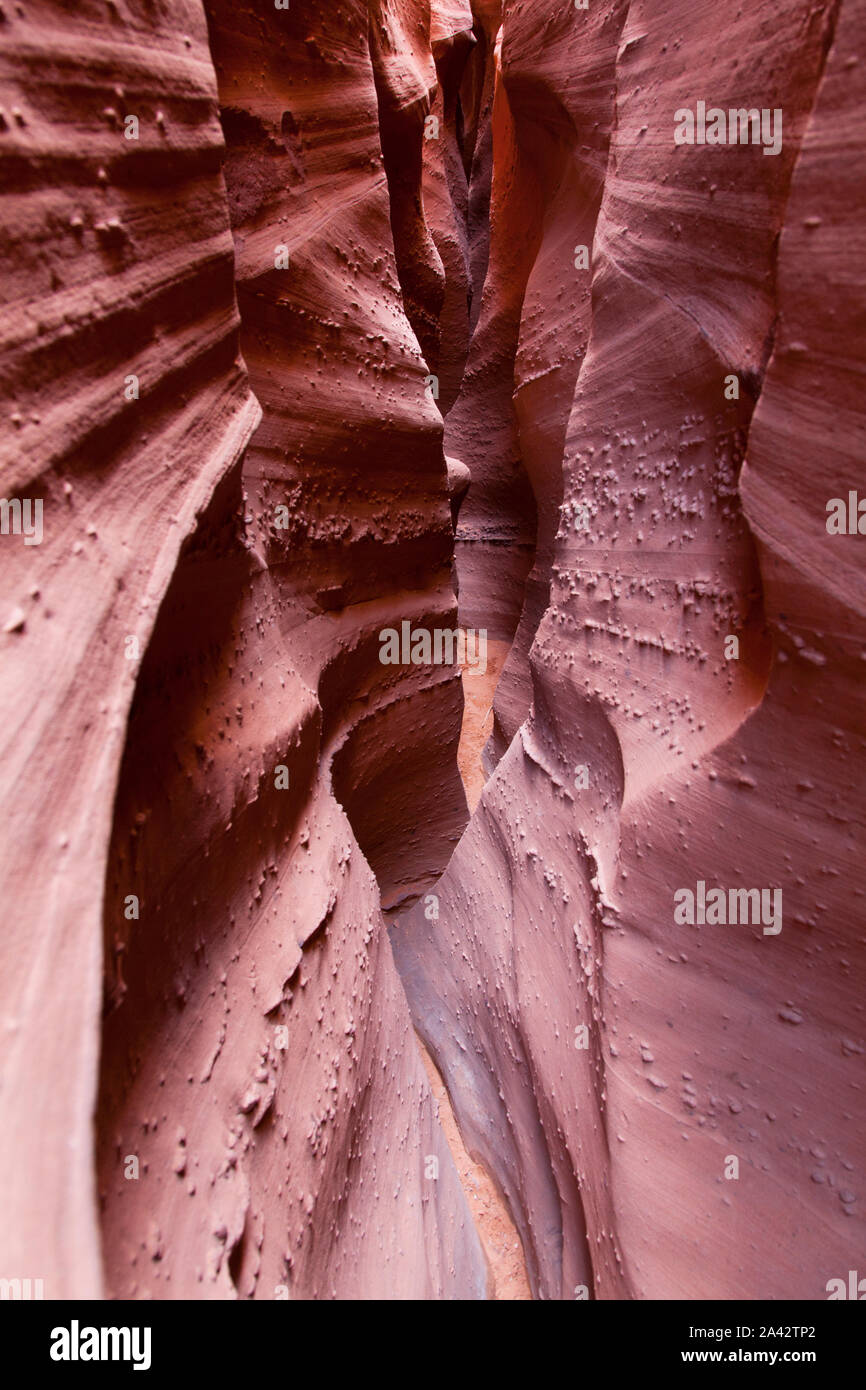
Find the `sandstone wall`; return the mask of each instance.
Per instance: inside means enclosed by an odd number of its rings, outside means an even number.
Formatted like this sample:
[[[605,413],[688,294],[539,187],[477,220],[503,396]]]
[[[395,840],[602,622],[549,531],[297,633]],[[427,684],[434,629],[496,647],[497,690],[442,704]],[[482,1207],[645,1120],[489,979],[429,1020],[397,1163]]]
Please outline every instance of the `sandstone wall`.
[[[827,534],[826,502],[862,485],[866,159],[862,137],[864,0],[787,0],[730,11],[649,0],[355,0],[63,3],[0,8],[2,496],[43,505],[41,543],[2,533],[3,925],[0,982],[0,1277],[44,1279],[46,1297],[485,1299],[488,1267],[416,1043],[416,1029],[445,1080],[466,1147],[492,1177],[515,1219],[534,1296],[545,1299],[825,1298],[827,1280],[863,1266],[863,901],[862,536]],[[463,680],[453,666],[383,664],[384,629],[453,627],[459,619],[490,637],[488,780],[472,820],[457,767]],[[783,148],[675,144],[675,112],[698,103],[783,112]],[[674,896],[698,886],[781,892],[782,925],[682,921]],[[482,683],[468,692],[461,767],[486,719]]]
[[[424,389],[425,368],[397,277],[442,279],[431,240],[403,218],[405,170],[385,170],[382,132],[391,122],[421,179],[421,119],[435,82],[428,6],[420,3],[279,11],[271,4],[131,6],[107,24],[103,6],[32,6],[3,26],[6,206],[12,226],[2,368],[14,409],[3,488],[45,498],[45,542],[39,549],[6,539],[6,795],[16,806],[16,836],[4,836],[4,887],[15,907],[4,937],[3,1271],[44,1277],[47,1296],[220,1297],[484,1297],[487,1269],[437,1118],[384,931],[373,866],[388,897],[399,902],[439,873],[468,815],[454,760],[462,700],[454,671],[406,672],[379,663],[379,629],[405,618],[452,622],[451,525],[440,415]],[[415,262],[401,260],[400,237],[415,234]],[[139,375],[140,398],[124,399],[126,374]],[[138,142],[123,135],[128,112],[141,120]],[[444,754],[435,770],[426,748],[432,738]]]
[[[855,486],[862,457],[863,148],[855,133],[863,7],[793,4],[721,17],[712,6],[679,10],[643,1],[581,15],[554,4],[505,4],[496,103],[507,101],[516,136],[536,122],[549,134],[550,163],[539,172],[540,236],[523,296],[513,386],[522,456],[539,501],[538,551],[515,647],[497,697],[496,771],[440,885],[438,924],[416,913],[392,938],[419,1028],[444,1074],[466,1142],[496,1174],[521,1231],[537,1296],[823,1298],[827,1280],[863,1260],[862,1196],[856,1174],[863,1149],[862,895],[856,865],[864,731],[852,689],[864,634],[857,538],[827,536],[825,502]],[[775,158],[754,147],[674,146],[674,111],[696,103],[784,109],[784,149]],[[674,892],[709,886],[781,888],[784,928],[676,924]],[[573,246],[591,242],[590,273],[573,269]],[[739,637],[739,660],[725,660],[726,636]],[[739,400],[725,399],[727,375],[739,379]],[[483,393],[463,407],[484,419]],[[724,1178],[729,1157],[739,1159],[739,1179]]]

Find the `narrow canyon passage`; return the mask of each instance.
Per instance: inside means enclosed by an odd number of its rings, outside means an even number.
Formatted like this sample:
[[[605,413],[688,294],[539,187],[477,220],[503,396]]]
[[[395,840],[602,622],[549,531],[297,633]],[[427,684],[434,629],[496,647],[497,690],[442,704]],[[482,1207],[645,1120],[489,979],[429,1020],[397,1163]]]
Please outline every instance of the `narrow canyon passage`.
[[[489,1173],[468,1154],[462,1139],[445,1086],[432,1060],[423,1045],[419,1044],[442,1126],[484,1251],[490,1273],[489,1297],[496,1301],[529,1301],[531,1297],[524,1256],[519,1237],[509,1212]]]
[[[856,264],[866,218],[864,0],[782,0],[731,11],[651,0],[304,0],[131,0],[60,7],[36,0],[0,14],[0,156],[8,227],[0,375],[12,407],[3,445],[3,789],[15,826],[0,842],[0,874],[11,909],[1,971],[0,1280],[38,1271],[48,1299],[517,1301],[823,1299],[835,1276],[864,1267],[864,1024],[862,664],[866,627],[856,492],[866,440],[866,278]],[[13,494],[40,499],[38,545],[10,532]],[[831,499],[848,499],[845,527],[830,530]]]

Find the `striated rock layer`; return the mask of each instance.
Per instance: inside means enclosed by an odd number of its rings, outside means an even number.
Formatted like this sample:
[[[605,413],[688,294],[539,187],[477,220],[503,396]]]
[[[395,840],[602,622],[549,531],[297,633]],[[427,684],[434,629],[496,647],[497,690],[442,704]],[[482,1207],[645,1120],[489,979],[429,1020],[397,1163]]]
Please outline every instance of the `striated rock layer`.
[[[222,104],[244,357],[264,416],[233,491],[212,510],[179,567],[136,698],[116,814],[106,914],[106,948],[131,881],[143,898],[142,924],[115,945],[124,969],[111,983],[118,1005],[106,1021],[100,1129],[106,1259],[113,1291],[193,1297],[484,1297],[487,1269],[435,1111],[380,917],[375,868],[386,902],[411,898],[445,863],[467,817],[455,761],[461,701],[455,672],[381,665],[379,631],[402,622],[452,623],[451,523],[440,417],[424,388],[425,366],[400,298],[438,274],[434,251],[409,216],[412,159],[385,169],[378,148],[412,150],[420,178],[422,119],[434,75],[425,6],[406,4],[369,14],[363,4],[276,15],[265,6],[212,3],[207,15]],[[148,1184],[125,1182],[121,1159],[132,1148],[148,1162]],[[441,768],[429,757],[430,741],[452,754]]]
[[[102,1290],[92,1135],[100,1034],[102,885],[107,870],[113,799],[125,728],[140,666],[183,545],[219,484],[233,470],[260,416],[238,356],[237,317],[214,76],[199,5],[178,3],[165,12],[140,3],[107,24],[104,6],[86,2],[60,13],[54,4],[5,6],[0,35],[0,175],[3,191],[4,259],[0,360],[5,416],[0,447],[3,497],[42,503],[42,544],[4,533],[0,698],[3,710],[2,795],[9,819],[0,849],[5,916],[2,971],[3,1075],[0,1139],[0,1271],[5,1278],[42,1277],[46,1297],[94,1297]],[[138,140],[124,136],[126,115],[139,121]]]
[[[866,632],[860,535],[827,532],[827,504],[859,488],[864,444],[864,0],[787,0],[730,11],[649,0],[352,0],[277,7],[268,0],[0,6],[0,134],[5,262],[0,327],[2,518],[3,883],[0,1278],[42,1278],[47,1298],[488,1298],[488,1249],[510,1297],[524,1294],[518,1237],[535,1298],[825,1298],[828,1281],[864,1265],[863,890],[856,833],[866,813],[858,690]],[[385,629],[454,629],[484,628],[487,669],[382,661]],[[782,115],[781,145],[675,142],[679,114],[699,105]],[[704,910],[707,891],[736,916],[720,922]],[[472,1187],[483,1246],[460,1181]]]
[[[405,212],[421,176],[422,123],[435,79],[427,4],[276,7],[262,4],[131,6],[107,28],[103,6],[33,6],[3,26],[3,167],[10,240],[1,370],[14,410],[3,462],[6,495],[45,498],[45,540],[39,549],[4,534],[6,799],[16,807],[16,837],[4,837],[3,881],[12,911],[5,944],[1,1273],[44,1277],[46,1296],[218,1297],[485,1297],[488,1269],[438,1119],[381,919],[375,869],[387,901],[410,900],[442,870],[468,815],[455,761],[462,701],[456,672],[381,665],[379,630],[403,620],[453,626],[452,525],[441,419],[423,384],[427,368],[403,308],[442,281],[432,239]],[[383,165],[386,128],[398,133],[407,168]],[[100,1261],[92,1130],[101,1043],[96,1142],[102,1245]],[[239,353],[235,277],[248,379]]]
[[[469,324],[473,330],[460,391],[446,417],[446,451],[467,465],[473,482],[461,511],[456,548],[459,580],[461,621],[466,627],[485,628],[493,640],[510,642],[518,625],[527,574],[532,564],[536,529],[535,504],[521,456],[516,417],[512,401],[514,356],[517,348],[522,298],[539,239],[537,188],[531,173],[523,178],[509,101],[499,77],[502,0],[485,0],[474,5],[476,44],[466,65],[460,90],[462,142],[468,181],[466,220],[470,289]]]
[[[505,3],[498,84],[516,133],[543,125],[557,177],[541,178],[540,240],[525,284],[513,381],[521,451],[539,503],[538,553],[515,646],[497,698],[496,771],[440,885],[437,922],[415,911],[392,939],[419,1029],[445,1079],[468,1148],[486,1162],[505,1193],[524,1242],[534,1294],[544,1298],[825,1298],[827,1281],[864,1261],[863,938],[856,827],[863,822],[863,726],[854,689],[864,638],[861,537],[827,535],[826,502],[857,487],[863,455],[863,146],[856,115],[862,101],[863,3],[748,8],[734,16],[647,1],[568,15],[558,3]],[[784,111],[783,149],[774,157],[751,145],[675,145],[674,112],[697,103]],[[716,888],[780,890],[781,917],[723,925],[675,918],[675,893]],[[484,431],[484,397],[467,374],[463,409]],[[496,352],[481,318],[475,355]],[[590,271],[575,267],[576,244],[591,244]],[[552,534],[560,438],[562,505]],[[484,612],[484,577],[474,586],[473,611]]]

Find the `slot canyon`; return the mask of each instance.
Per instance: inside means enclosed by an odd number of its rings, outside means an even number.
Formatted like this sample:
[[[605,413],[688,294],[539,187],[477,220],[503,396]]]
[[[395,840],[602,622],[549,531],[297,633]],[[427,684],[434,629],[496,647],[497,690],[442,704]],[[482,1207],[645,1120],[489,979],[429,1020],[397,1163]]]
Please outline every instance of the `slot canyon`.
[[[866,669],[866,260],[866,0],[759,0],[743,6],[634,0],[5,0],[0,5],[0,201],[2,205],[0,645],[3,927],[0,980],[0,1279],[39,1278],[54,1300],[826,1300],[830,1281],[866,1269],[864,1177]]]

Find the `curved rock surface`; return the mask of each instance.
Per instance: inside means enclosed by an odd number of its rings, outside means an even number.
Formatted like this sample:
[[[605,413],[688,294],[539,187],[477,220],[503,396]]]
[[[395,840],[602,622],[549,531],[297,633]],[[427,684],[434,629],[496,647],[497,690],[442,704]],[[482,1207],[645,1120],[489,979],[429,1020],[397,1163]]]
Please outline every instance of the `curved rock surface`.
[[[863,1261],[863,938],[856,824],[862,824],[863,724],[852,685],[863,648],[862,560],[857,538],[827,535],[825,502],[854,488],[862,471],[863,143],[854,131],[862,84],[863,5],[786,4],[770,23],[759,8],[720,23],[716,11],[674,11],[650,1],[569,18],[554,4],[505,4],[500,81],[515,128],[544,121],[562,173],[544,191],[541,238],[523,298],[514,380],[522,454],[539,498],[539,553],[510,667],[497,695],[500,755],[524,701],[527,710],[440,885],[438,923],[416,911],[392,940],[419,1028],[446,1081],[464,1137],[499,1179],[522,1235],[536,1297],[825,1298],[827,1280]],[[784,148],[773,158],[758,148],[674,145],[674,112],[697,102],[784,110]],[[677,922],[675,893],[712,887],[780,890],[782,927]],[[526,663],[541,601],[543,550],[552,552],[550,598]],[[558,436],[564,437],[559,528],[551,539]],[[573,268],[573,247],[591,241],[591,275]],[[534,376],[547,372],[551,391],[534,390]],[[485,580],[472,593],[481,612]]]
[[[442,868],[467,815],[452,751],[450,780],[429,758],[428,739],[456,747],[461,706],[455,674],[381,665],[379,631],[403,621],[450,622],[450,516],[440,417],[424,390],[424,363],[403,310],[397,271],[415,287],[425,248],[435,278],[434,251],[403,214],[411,202],[406,163],[385,173],[376,142],[413,150],[420,178],[421,115],[434,74],[430,51],[407,44],[424,7],[408,5],[370,14],[371,32],[388,36],[368,49],[364,5],[264,17],[262,6],[208,5],[211,42],[221,93],[244,357],[265,418],[247,452],[235,497],[210,518],[179,569],[132,720],[115,826],[107,925],[132,876],[151,903],[150,928],[135,932],[123,954],[126,993],[107,1023],[101,1123],[106,1245],[112,1288],[129,1294],[166,1285],[173,1296],[340,1297],[483,1297],[487,1270],[438,1122],[383,929],[373,866],[385,901],[401,901]],[[154,1179],[131,1189],[119,1165],[133,1133]],[[389,213],[396,239],[415,247],[414,262],[390,251]],[[265,71],[261,63],[261,23],[270,33]],[[208,594],[208,619],[192,623]],[[167,1109],[146,1107],[163,1092]]]
[[[103,5],[4,7],[0,38],[0,176],[3,190],[4,258],[0,365],[4,401],[2,487],[4,498],[42,503],[42,543],[3,534],[2,795],[10,820],[0,848],[0,877],[7,909],[3,942],[3,1124],[0,1128],[0,1267],[5,1277],[43,1277],[46,1297],[94,1297],[102,1289],[91,1126],[98,1066],[101,987],[101,886],[107,871],[113,797],[139,667],[180,553],[219,484],[235,467],[260,415],[238,356],[238,327],[215,84],[203,14],[196,4],[178,4],[159,17],[145,4],[107,24]],[[138,140],[125,136],[127,115],[139,122]]]
[[[280,12],[264,4],[208,6],[176,5],[163,23],[143,5],[106,40],[96,6],[7,26],[3,162],[12,186],[6,205],[20,226],[4,332],[4,373],[15,410],[3,477],[7,491],[45,497],[45,543],[37,550],[5,535],[7,794],[18,806],[18,838],[5,841],[4,883],[17,902],[3,987],[12,1046],[4,1058],[3,1270],[26,1275],[34,1262],[52,1296],[213,1297],[485,1297],[487,1267],[438,1119],[384,931],[373,865],[388,899],[410,898],[441,871],[468,815],[455,761],[462,700],[456,671],[382,666],[378,631],[403,619],[452,624],[452,529],[441,419],[424,386],[426,367],[405,314],[390,231],[401,224],[380,151],[380,129],[392,119],[421,176],[421,115],[435,77],[425,4]],[[104,1285],[100,1264],[91,1127],[104,995],[97,1135]],[[371,22],[394,26],[389,47],[367,43]],[[414,265],[441,277],[429,237]],[[71,1161],[60,1163],[46,1136],[66,1135]],[[123,135],[128,112],[141,121],[138,142]],[[139,399],[123,398],[129,372],[141,379]],[[239,357],[235,276],[247,372]]]
[[[0,362],[6,417],[0,445],[5,828],[0,864],[7,914],[0,981],[0,1279],[43,1278],[47,1298],[329,1299],[526,1297],[545,1299],[825,1299],[828,1280],[864,1266],[863,731],[861,684],[866,618],[856,506],[866,440],[864,0],[785,0],[729,11],[649,0],[350,0],[278,7],[268,0],[57,5],[0,6],[0,150],[4,237]],[[700,105],[730,109],[782,115],[781,145],[676,142],[681,114]],[[485,669],[384,657],[386,632],[452,630],[459,624],[485,632]],[[827,506],[854,493],[854,532],[831,534]]]

